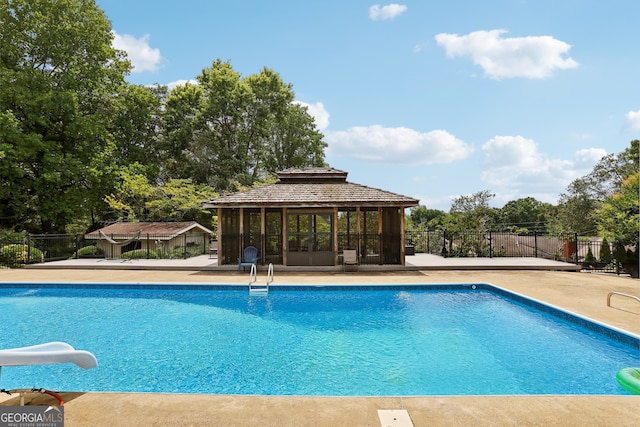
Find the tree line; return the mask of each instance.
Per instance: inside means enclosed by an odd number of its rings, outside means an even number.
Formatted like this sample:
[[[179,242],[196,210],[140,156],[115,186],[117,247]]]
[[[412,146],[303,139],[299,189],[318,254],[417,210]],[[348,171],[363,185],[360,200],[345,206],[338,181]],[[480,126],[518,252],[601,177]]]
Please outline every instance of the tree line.
[[[56,233],[83,232],[117,220],[159,220],[198,219],[206,225],[211,224],[211,215],[201,210],[201,202],[220,193],[239,190],[270,179],[276,171],[292,167],[323,166],[325,142],[305,107],[293,102],[295,95],[290,84],[283,82],[278,73],[268,68],[243,78],[229,63],[216,59],[195,78],[197,84],[188,83],[171,90],[164,86],[147,87],[127,83],[125,79],[133,68],[125,53],[112,47],[113,34],[110,22],[93,0],[1,0],[0,5],[0,167],[0,228],[17,231]]]

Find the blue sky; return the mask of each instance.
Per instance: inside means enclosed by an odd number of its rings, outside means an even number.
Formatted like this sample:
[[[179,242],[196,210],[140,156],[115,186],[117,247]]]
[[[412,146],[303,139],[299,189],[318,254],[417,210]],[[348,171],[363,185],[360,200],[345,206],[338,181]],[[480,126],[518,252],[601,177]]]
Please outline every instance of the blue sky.
[[[272,69],[293,86],[297,101],[307,105],[328,145],[326,159],[330,166],[349,172],[347,180],[417,198],[426,207],[448,211],[452,198],[487,190],[495,194],[493,205],[500,208],[508,201],[529,196],[554,205],[571,180],[586,175],[604,154],[622,152],[632,139],[640,138],[640,34],[637,29],[640,4],[637,0],[493,0],[406,1],[395,3],[355,0],[307,0],[237,1],[203,0],[97,0],[112,23],[115,47],[126,51],[135,68],[128,79],[131,83],[175,85],[193,79],[216,59],[227,61],[243,76],[259,73],[265,66]]]

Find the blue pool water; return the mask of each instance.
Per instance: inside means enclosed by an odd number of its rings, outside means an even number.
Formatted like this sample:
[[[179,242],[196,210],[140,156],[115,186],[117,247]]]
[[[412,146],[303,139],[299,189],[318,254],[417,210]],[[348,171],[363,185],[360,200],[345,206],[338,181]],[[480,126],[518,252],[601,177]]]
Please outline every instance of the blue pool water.
[[[25,346],[50,341],[67,341],[75,347],[93,352],[100,363],[96,369],[84,370],[72,364],[2,368],[0,388],[44,387],[54,390],[290,395],[327,395],[352,396],[401,395],[565,394],[627,394],[615,381],[616,371],[626,366],[640,366],[639,339],[618,333],[606,334],[606,328],[589,326],[587,322],[575,323],[536,308],[490,286],[437,288],[415,287],[348,289],[273,288],[267,296],[250,296],[245,286],[243,290],[164,289],[88,288],[0,288],[1,335],[0,348]]]

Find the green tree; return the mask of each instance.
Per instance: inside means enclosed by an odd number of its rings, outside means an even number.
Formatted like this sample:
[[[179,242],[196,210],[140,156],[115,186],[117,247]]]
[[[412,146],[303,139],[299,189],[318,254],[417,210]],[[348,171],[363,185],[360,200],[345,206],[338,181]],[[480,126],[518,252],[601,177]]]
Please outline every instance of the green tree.
[[[189,170],[189,158],[194,156],[188,155],[191,145],[199,109],[204,95],[201,85],[188,83],[176,87],[167,96],[162,117],[162,136],[159,142],[158,148],[160,155],[164,160],[162,164],[165,172],[161,179],[167,180],[171,177],[184,178],[193,177]],[[203,180],[199,182],[208,182]]]
[[[136,163],[122,169],[119,173],[121,180],[117,185],[114,192],[105,197],[106,202],[114,214],[111,216],[117,221],[196,221],[207,227],[214,227],[213,219],[211,212],[202,208],[202,202],[218,196],[211,187],[205,184],[195,185],[190,179],[170,179],[165,185],[153,185],[146,175],[145,167]]]
[[[484,231],[491,228],[495,223],[497,212],[495,209],[490,207],[489,202],[496,196],[489,191],[483,190],[469,196],[463,195],[453,200],[450,210],[450,214],[447,218],[445,226],[447,230],[456,231]]]
[[[607,197],[596,212],[596,217],[600,234],[619,245],[631,245],[637,247],[640,234],[640,172],[635,172],[625,179],[622,183],[620,190]]]
[[[556,219],[555,228],[564,231],[574,231],[580,234],[595,234],[597,229],[596,211],[607,198],[613,194],[620,191],[624,180],[633,173],[640,169],[639,140],[633,140],[628,148],[616,155],[612,154],[606,155],[597,163],[589,174],[573,181],[569,186],[566,193],[561,194]]]
[[[555,232],[569,231],[584,235],[592,235],[596,233],[595,210],[598,206],[598,202],[591,191],[591,185],[586,179],[576,179],[567,187],[567,193],[560,194],[557,212],[555,217],[554,230]]]
[[[508,228],[517,227],[522,230],[531,231],[547,231],[548,214],[552,207],[550,204],[541,202],[532,197],[526,197],[514,201],[510,201],[503,206],[499,211],[499,220],[502,228]]]
[[[118,171],[119,181],[115,186],[115,191],[105,196],[105,201],[111,210],[111,217],[118,221],[147,221],[149,216],[147,208],[147,203],[153,199],[155,190],[152,184],[147,177],[145,166],[135,163],[122,168]]]
[[[235,191],[242,187],[249,187],[277,171],[291,167],[324,166],[324,149],[326,145],[306,109],[293,103],[294,95],[290,84],[285,84],[277,73],[267,68],[256,74],[243,78],[235,71],[229,63],[216,60],[197,77],[198,85],[186,85],[174,89],[167,98],[167,107],[163,116],[164,138],[159,145],[171,160],[166,168],[171,178],[190,178],[197,184],[207,183],[220,192]]]
[[[102,167],[106,155],[112,153],[113,144],[108,128],[113,109],[112,96],[124,83],[124,75],[131,69],[123,53],[111,48],[113,35],[109,21],[93,0],[0,0],[0,125],[9,132],[2,137],[2,166],[0,176],[4,182],[10,182],[12,190],[0,208],[3,225],[10,228],[50,232],[64,232],[67,225],[80,215],[80,210],[87,205],[88,186],[95,181],[94,173]]]
[[[407,223],[407,228],[413,230],[431,230],[435,228],[438,223],[442,223],[446,215],[446,212],[436,209],[429,209],[425,206],[420,205],[416,207],[411,208]]]
[[[135,85],[123,85],[119,89],[114,100],[114,113],[111,119],[110,130],[113,138],[117,143],[117,149],[115,161],[117,165],[128,165],[136,162],[147,166],[149,172],[157,171],[159,162],[156,156],[158,150],[156,146],[161,126],[160,119],[163,98],[166,90],[165,86],[153,87],[146,87]]]
[[[152,195],[145,205],[145,210],[148,212],[147,221],[196,221],[206,227],[213,229],[214,224],[212,220],[212,215],[211,211],[202,208],[203,201],[217,197],[219,194],[214,192],[211,187],[205,184],[195,185],[188,179],[171,179],[164,185],[155,187]]]
[[[307,108],[298,104],[288,104],[282,117],[272,122],[270,135],[265,139],[264,150],[262,156],[262,168],[265,173],[274,174],[279,171],[294,167],[311,166],[321,167],[326,165],[324,158],[324,150],[327,145],[322,139],[323,135],[318,131],[314,119],[307,113]]]
[[[599,256],[599,262],[604,263],[610,263],[612,260],[612,254],[609,242],[606,237],[602,239]]]

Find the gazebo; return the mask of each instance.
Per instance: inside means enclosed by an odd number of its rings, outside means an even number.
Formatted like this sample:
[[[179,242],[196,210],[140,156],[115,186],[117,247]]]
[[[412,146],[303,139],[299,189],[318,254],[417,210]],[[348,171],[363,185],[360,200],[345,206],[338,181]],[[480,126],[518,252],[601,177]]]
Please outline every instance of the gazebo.
[[[288,169],[278,173],[276,183],[224,196],[204,202],[203,208],[218,210],[218,265],[236,264],[244,249],[249,246],[258,247],[258,263],[291,266],[338,266],[342,264],[342,252],[346,249],[356,250],[359,265],[380,265],[387,264],[404,265],[405,253],[404,236],[405,232],[404,209],[418,205],[417,199],[386,191],[348,182],[346,172],[331,168],[308,168],[304,169]]]

